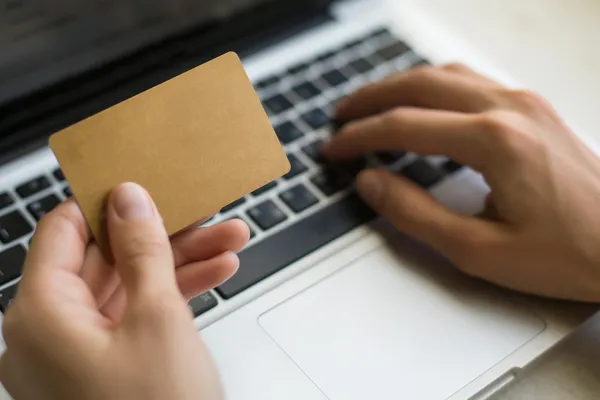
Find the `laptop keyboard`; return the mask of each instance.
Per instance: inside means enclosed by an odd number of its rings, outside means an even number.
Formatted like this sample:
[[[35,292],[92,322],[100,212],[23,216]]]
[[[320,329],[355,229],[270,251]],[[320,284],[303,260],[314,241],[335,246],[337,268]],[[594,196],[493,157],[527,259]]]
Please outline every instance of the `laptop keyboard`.
[[[388,167],[425,188],[431,187],[462,167],[451,160],[432,160],[401,152],[378,153],[370,157],[336,165],[329,164],[319,153],[319,145],[336,129],[331,117],[334,103],[358,88],[395,72],[428,63],[387,30],[381,29],[336,49],[319,55],[313,61],[300,63],[256,82],[255,86],[290,161],[291,169],[284,177],[223,208],[207,225],[235,218],[244,219],[251,229],[251,240],[248,247],[240,253],[240,269],[233,278],[216,289],[192,300],[189,305],[196,316],[215,308],[220,301],[226,301],[353,229],[375,218],[375,213],[362,202],[352,189],[354,177],[367,165]],[[18,280],[35,223],[72,194],[59,168],[0,193],[0,286]],[[15,294],[17,282],[0,291],[0,311],[5,311]]]

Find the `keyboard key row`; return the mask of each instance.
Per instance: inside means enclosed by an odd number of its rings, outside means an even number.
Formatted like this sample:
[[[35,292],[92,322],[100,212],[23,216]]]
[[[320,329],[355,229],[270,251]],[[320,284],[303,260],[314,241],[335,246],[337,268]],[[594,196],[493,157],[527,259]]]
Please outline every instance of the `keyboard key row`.
[[[277,272],[335,239],[375,217],[375,213],[369,208],[354,194],[340,201],[330,205],[286,228],[274,235],[248,248],[240,253],[240,269],[233,277],[217,289],[218,294],[226,299],[230,298]]]

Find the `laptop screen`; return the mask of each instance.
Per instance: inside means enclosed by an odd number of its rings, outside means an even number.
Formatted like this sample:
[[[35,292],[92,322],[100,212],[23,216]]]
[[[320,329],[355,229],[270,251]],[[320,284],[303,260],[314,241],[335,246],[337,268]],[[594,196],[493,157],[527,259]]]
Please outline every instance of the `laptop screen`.
[[[66,0],[5,0],[0,3],[0,105],[72,75],[100,65],[168,36],[173,35],[193,26],[197,27],[226,19],[251,7],[269,1],[291,1],[286,0]]]

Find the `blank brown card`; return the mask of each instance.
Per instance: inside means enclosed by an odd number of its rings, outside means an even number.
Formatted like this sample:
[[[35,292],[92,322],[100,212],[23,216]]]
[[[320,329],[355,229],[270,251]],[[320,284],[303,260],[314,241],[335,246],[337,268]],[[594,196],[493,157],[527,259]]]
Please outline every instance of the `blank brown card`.
[[[105,248],[104,211],[109,192],[122,182],[135,182],[146,188],[155,201],[170,236],[202,218],[218,212],[221,208],[287,173],[290,165],[265,112],[237,55],[228,53],[53,135],[50,139],[50,145],[97,240]]]

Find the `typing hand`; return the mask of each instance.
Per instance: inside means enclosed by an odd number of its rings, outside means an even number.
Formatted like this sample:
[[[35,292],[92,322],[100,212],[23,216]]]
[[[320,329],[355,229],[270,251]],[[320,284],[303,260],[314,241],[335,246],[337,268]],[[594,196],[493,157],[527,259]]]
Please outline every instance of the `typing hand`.
[[[400,230],[428,244],[446,256],[459,268],[468,274],[515,290],[549,297],[594,302],[600,300],[600,161],[569,129],[547,102],[531,92],[509,90],[461,65],[451,65],[443,67],[427,67],[400,74],[363,89],[340,104],[337,111],[339,120],[351,120],[323,150],[325,155],[334,159],[350,158],[375,151],[406,150],[425,155],[445,155],[482,173],[491,188],[484,213],[476,217],[458,215],[443,207],[422,190],[403,178],[381,171],[365,171],[358,177],[357,186],[362,196]]]
[[[236,271],[239,262],[235,253],[246,244],[249,234],[247,227],[238,221],[198,230],[188,230],[169,241],[158,212],[146,191],[134,184],[125,184],[118,187],[110,197],[107,216],[110,241],[115,260],[114,267],[105,262],[97,246],[90,243],[90,234],[82,214],[74,202],[68,201],[43,219],[36,232],[14,303],[5,316],[3,328],[7,349],[0,360],[0,380],[15,399],[221,399],[219,381],[207,351],[194,328],[186,300],[222,283]]]

